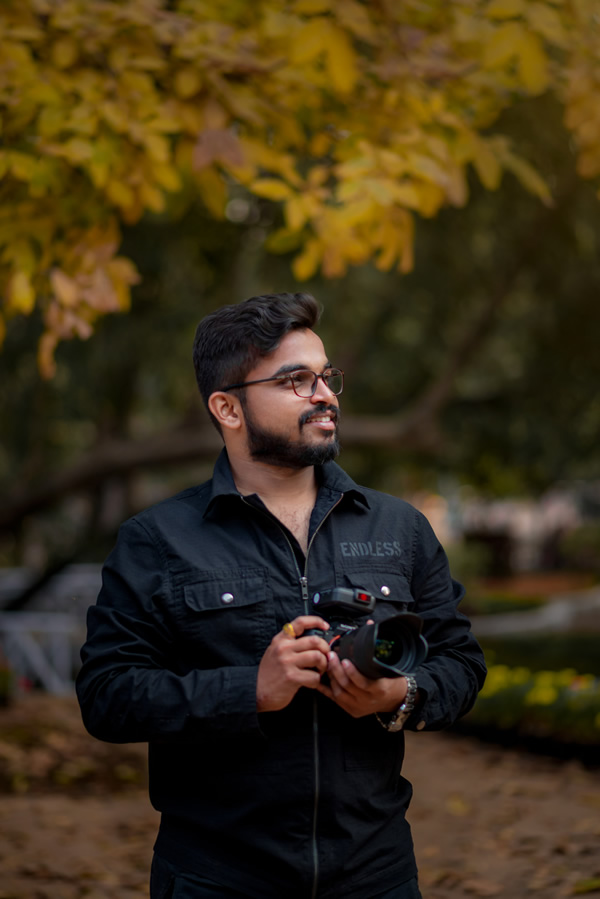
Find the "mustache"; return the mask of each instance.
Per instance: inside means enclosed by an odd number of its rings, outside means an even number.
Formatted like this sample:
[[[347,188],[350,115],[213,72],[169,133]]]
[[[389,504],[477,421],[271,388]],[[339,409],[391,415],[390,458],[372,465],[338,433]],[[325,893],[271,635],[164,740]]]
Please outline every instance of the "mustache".
[[[339,408],[331,404],[319,403],[309,411],[305,412],[300,418],[299,421],[300,429],[304,426],[310,418],[317,414],[321,414],[329,411],[332,415],[334,423],[337,425],[339,421],[340,415]]]

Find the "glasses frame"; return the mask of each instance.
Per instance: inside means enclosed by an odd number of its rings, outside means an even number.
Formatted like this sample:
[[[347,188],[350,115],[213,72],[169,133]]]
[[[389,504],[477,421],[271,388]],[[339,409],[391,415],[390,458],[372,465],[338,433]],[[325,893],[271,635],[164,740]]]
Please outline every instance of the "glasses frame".
[[[344,385],[344,373],[341,369],[335,368],[331,368],[324,372],[319,374],[309,369],[300,368],[293,371],[274,376],[267,378],[237,383],[221,388],[223,392],[253,385],[275,381],[284,382],[289,380],[295,395],[301,398],[312,398],[316,392],[319,378],[322,379],[326,387],[336,396],[341,395]],[[303,396],[297,392],[295,385],[294,387],[293,376],[299,372],[310,372],[313,376],[313,383],[312,392],[307,396]],[[332,377],[332,373],[341,375],[342,381],[342,385],[339,393],[334,393],[326,382],[325,377]]]

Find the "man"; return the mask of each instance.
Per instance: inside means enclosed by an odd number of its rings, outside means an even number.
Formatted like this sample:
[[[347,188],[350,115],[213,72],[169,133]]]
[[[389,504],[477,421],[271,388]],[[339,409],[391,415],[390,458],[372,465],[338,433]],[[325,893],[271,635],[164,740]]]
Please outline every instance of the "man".
[[[314,328],[319,316],[316,301],[306,294],[255,297],[206,316],[197,329],[193,360],[202,397],[225,445],[211,480],[147,510],[124,524],[103,572],[103,586],[96,606],[90,609],[78,693],[86,726],[98,738],[114,742],[149,741],[150,800],[162,814],[151,878],[151,897],[291,899],[413,899],[420,896],[409,826],[405,819],[412,788],[400,775],[404,749],[403,727],[420,730],[446,727],[471,707],[485,676],[484,661],[465,618],[456,608],[463,591],[449,576],[446,558],[425,518],[403,501],[358,486],[332,461],[338,452],[337,430],[343,373],[333,367]],[[313,596],[333,587],[358,588],[377,597],[370,621],[379,622],[407,608],[421,616],[430,654],[413,675],[370,679],[331,650],[326,638],[329,623],[314,613]]]

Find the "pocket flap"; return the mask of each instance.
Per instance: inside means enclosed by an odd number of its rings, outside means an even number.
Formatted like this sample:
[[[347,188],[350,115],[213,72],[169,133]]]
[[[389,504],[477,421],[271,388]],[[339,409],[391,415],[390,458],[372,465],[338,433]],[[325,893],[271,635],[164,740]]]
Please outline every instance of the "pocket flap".
[[[364,590],[374,595],[377,601],[385,601],[408,606],[414,602],[408,582],[402,574],[370,568],[357,570],[343,571],[342,576],[343,583],[339,586],[351,587]]]
[[[258,573],[254,570],[245,572],[239,571],[223,570],[222,574],[214,570],[207,578],[184,586],[184,600],[187,607],[193,611],[201,613],[220,609],[237,608],[254,605],[263,602],[267,599],[268,588],[266,576],[262,572]]]

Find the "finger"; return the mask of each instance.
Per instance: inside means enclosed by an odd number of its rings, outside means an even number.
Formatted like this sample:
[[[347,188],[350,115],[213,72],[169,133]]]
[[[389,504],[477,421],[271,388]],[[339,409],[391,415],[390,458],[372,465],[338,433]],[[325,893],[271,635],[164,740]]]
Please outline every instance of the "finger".
[[[312,669],[317,668],[320,674],[327,672],[328,663],[326,654],[318,650],[304,651],[298,658],[297,665],[302,669],[307,668]]]
[[[326,640],[314,634],[310,634],[310,635],[297,638],[292,649],[297,652],[305,652],[308,650],[319,650],[320,653],[327,655],[329,651],[329,645]]]
[[[329,624],[324,619],[319,616],[313,615],[302,615],[304,616],[299,616],[292,621],[296,635],[299,636],[307,630],[313,629],[313,628],[325,631],[329,630]]]
[[[298,616],[298,617],[284,624],[279,634],[288,639],[295,639],[302,635],[306,630],[313,629],[318,629],[324,631],[329,630],[329,624],[318,616]]]
[[[343,659],[341,662],[341,666],[349,681],[360,690],[370,690],[376,682],[375,680],[368,678],[361,674],[353,663],[348,659]]]
[[[345,690],[352,686],[351,682],[346,671],[342,665],[339,658],[335,652],[331,651],[328,654],[328,672],[333,689],[334,685],[344,690]]]

